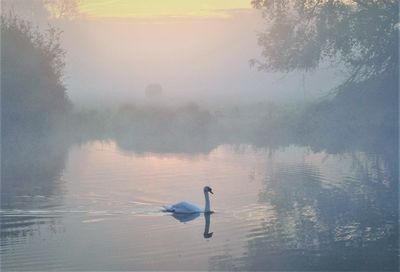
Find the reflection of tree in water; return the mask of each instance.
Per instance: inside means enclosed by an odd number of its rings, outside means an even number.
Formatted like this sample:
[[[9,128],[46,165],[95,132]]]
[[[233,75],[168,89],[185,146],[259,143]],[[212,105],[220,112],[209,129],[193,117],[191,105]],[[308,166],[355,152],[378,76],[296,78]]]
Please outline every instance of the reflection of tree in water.
[[[25,237],[41,224],[47,224],[54,227],[54,218],[51,216],[39,216],[27,215],[26,213],[18,214],[18,210],[24,212],[37,209],[50,208],[60,205],[61,198],[62,182],[60,178],[62,171],[64,170],[68,147],[68,144],[56,137],[34,138],[28,136],[20,137],[6,137],[2,138],[1,163],[1,208],[3,211],[1,218],[1,234],[2,242],[4,242],[3,238],[18,236]]]
[[[18,197],[29,196],[38,196],[46,198],[52,197],[60,189],[58,183],[61,173],[64,169],[68,146],[64,142],[49,138],[43,139],[25,139],[27,138],[11,142],[2,142],[2,159],[1,163],[2,167],[2,171],[1,175],[2,179],[1,203],[2,209],[18,209],[35,208],[31,206],[27,207],[21,206]]]
[[[206,139],[199,137],[191,138],[188,136],[184,138],[179,138],[169,135],[162,135],[153,136],[133,135],[122,135],[118,136],[114,139],[121,150],[130,152],[139,153],[146,153],[150,152],[163,154],[163,153],[194,154],[207,154],[217,147],[219,143],[216,143],[211,140]]]
[[[34,216],[8,215],[2,215],[1,220],[1,226],[0,245],[5,247],[10,246],[14,243],[18,243],[25,240],[29,237],[39,233],[39,236],[43,227],[47,232],[51,232],[55,233],[58,231],[57,226],[59,226],[59,222],[60,218],[53,216]]]
[[[392,168],[383,157],[376,156],[354,155],[352,159],[354,163],[353,173],[348,177],[343,177],[340,181],[326,179],[319,170],[314,166],[303,163],[288,165],[275,165],[273,169],[269,169],[271,174],[266,180],[265,189],[260,195],[260,201],[268,203],[274,207],[276,214],[276,219],[268,222],[261,222],[262,229],[260,235],[248,241],[248,251],[243,257],[233,260],[226,259],[223,255],[212,258],[211,265],[215,268],[227,267],[226,261],[233,262],[246,270],[307,270],[396,270],[398,266],[398,181],[397,168]]]

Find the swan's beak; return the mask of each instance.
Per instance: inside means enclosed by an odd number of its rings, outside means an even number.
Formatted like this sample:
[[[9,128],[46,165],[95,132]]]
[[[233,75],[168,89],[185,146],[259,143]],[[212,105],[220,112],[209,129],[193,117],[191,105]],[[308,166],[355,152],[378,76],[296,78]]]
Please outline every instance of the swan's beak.
[[[211,189],[208,191],[212,194],[213,194],[212,189]]]

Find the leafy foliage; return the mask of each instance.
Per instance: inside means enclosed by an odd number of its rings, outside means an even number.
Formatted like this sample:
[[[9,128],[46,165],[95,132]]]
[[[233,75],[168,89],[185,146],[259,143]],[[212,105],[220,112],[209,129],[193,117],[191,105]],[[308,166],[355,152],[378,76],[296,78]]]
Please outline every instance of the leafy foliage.
[[[32,26],[27,22],[23,21],[12,15],[1,17],[1,82],[2,98],[1,103],[3,132],[8,132],[17,127],[27,129],[40,131],[52,124],[67,112],[70,107],[70,103],[66,93],[66,89],[63,83],[63,73],[65,64],[64,60],[65,52],[60,45],[60,39],[61,31],[51,28],[44,34],[34,30]]]
[[[18,16],[27,20],[36,22],[46,20],[51,18],[58,19],[69,19],[77,17],[79,14],[79,5],[81,2],[81,0],[1,0],[2,8],[2,15],[6,14],[10,12],[17,14]]]
[[[252,0],[253,7],[263,10],[263,16],[267,20],[268,29],[259,36],[259,43],[263,49],[262,54],[266,61],[254,61],[260,69],[265,70],[279,71],[308,70],[316,68],[323,61],[334,61],[345,65],[350,71],[349,81],[359,81],[374,77],[379,77],[383,74],[398,75],[398,37],[399,29],[398,12],[399,8],[398,0]]]

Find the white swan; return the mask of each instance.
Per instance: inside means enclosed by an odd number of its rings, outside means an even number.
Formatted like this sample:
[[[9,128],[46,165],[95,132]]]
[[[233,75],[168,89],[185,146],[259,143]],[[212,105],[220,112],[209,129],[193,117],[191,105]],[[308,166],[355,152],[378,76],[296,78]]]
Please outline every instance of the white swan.
[[[202,209],[195,205],[191,203],[185,202],[180,202],[171,206],[166,206],[164,207],[166,212],[171,212],[175,214],[181,214],[202,213],[211,213],[210,204],[209,193],[213,194],[212,190],[209,186],[205,186],[203,189],[205,198],[205,207],[206,208]]]

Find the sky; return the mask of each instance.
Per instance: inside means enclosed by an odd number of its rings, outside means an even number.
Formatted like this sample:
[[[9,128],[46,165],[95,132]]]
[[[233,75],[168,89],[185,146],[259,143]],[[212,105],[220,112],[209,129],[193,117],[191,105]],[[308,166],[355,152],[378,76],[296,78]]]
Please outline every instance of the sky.
[[[204,18],[211,17],[230,17],[229,10],[246,9],[251,9],[250,1],[246,0],[116,0],[83,0],[79,7],[79,11],[90,17],[113,18],[151,18],[168,17],[177,18],[200,17]]]
[[[66,51],[66,67],[64,80],[68,94],[74,104],[80,106],[99,106],[149,102],[144,93],[147,86],[154,83],[162,85],[164,102],[182,103],[186,102],[223,103],[251,103],[269,101],[306,101],[322,96],[334,86],[340,77],[329,69],[320,69],[314,73],[298,73],[284,74],[259,71],[248,63],[252,59],[263,59],[260,55],[261,49],[257,42],[257,34],[265,30],[265,23],[259,11],[252,8],[249,0],[86,0],[82,0],[77,8],[81,16],[66,20],[53,18],[50,22],[63,30],[62,46]],[[19,3],[21,8],[29,9],[28,3],[34,4],[34,1],[14,0],[10,3]]]

